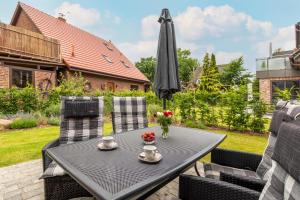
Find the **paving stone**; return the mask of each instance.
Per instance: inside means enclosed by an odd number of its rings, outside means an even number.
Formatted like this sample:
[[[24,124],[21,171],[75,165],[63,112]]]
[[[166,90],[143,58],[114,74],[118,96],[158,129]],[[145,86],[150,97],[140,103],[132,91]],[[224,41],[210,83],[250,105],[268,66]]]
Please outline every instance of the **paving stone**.
[[[39,178],[42,173],[42,160],[35,160],[33,161],[27,162],[2,168],[0,168],[0,200],[44,200],[44,191],[43,180],[39,180]],[[147,200],[178,200],[178,185],[179,179],[177,178],[171,182],[161,189],[154,194],[147,198]],[[77,198],[71,200],[96,200],[93,198]],[[195,170],[192,168],[185,173],[195,175]],[[197,164],[200,171],[200,174],[203,173],[202,166],[201,164]]]

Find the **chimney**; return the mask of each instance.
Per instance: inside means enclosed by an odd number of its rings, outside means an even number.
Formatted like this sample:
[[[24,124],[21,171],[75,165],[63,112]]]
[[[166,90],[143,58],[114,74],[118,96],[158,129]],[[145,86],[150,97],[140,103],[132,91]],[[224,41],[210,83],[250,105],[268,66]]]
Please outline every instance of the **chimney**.
[[[298,22],[295,26],[295,32],[296,46],[297,49],[300,48],[300,22]]]
[[[62,13],[57,14],[59,15],[58,17],[58,21],[59,20],[63,22],[66,22],[66,19],[64,14]]]
[[[270,42],[269,45],[269,57],[272,58],[273,54],[272,46],[272,42]]]

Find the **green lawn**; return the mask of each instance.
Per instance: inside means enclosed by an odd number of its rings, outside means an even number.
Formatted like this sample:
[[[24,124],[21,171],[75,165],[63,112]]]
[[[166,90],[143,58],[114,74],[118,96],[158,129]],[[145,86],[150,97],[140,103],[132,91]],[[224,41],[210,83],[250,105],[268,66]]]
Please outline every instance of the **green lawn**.
[[[0,131],[0,167],[6,166],[30,160],[37,159],[41,157],[41,151],[42,147],[50,141],[56,139],[58,136],[59,131],[59,127],[55,126],[51,126],[49,127],[45,127],[13,131]],[[217,131],[213,130],[212,132],[223,134],[227,134],[227,138],[221,145],[221,147],[231,149],[237,150],[241,150],[261,154],[266,146],[267,141],[267,137],[263,136],[257,136],[244,134],[234,133],[226,131]],[[104,123],[104,133],[107,134],[112,131],[112,127],[110,123]],[[209,160],[209,156],[204,159],[207,161]]]

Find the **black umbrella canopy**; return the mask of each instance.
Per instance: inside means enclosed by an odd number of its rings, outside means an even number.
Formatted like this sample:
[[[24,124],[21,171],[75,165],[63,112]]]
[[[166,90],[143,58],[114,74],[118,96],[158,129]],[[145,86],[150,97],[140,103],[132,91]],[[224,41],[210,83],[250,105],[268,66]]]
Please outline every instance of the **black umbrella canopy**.
[[[174,26],[169,10],[167,9],[163,9],[160,17],[158,21],[161,24],[158,44],[157,57],[157,64],[155,73],[154,84],[154,88],[156,95],[160,98],[164,99],[164,109],[166,109],[165,105],[165,101],[171,99],[173,94],[180,91],[180,84],[178,70],[178,65],[175,32]]]

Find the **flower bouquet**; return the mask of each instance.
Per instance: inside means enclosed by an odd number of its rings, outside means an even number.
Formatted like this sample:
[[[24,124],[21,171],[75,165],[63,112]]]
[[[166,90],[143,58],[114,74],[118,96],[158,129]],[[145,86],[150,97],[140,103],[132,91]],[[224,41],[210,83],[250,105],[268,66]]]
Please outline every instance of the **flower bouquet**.
[[[170,111],[166,111],[162,112],[158,112],[157,115],[157,121],[161,126],[162,132],[162,136],[165,140],[168,137],[169,127],[172,123],[172,119],[173,113]]]

